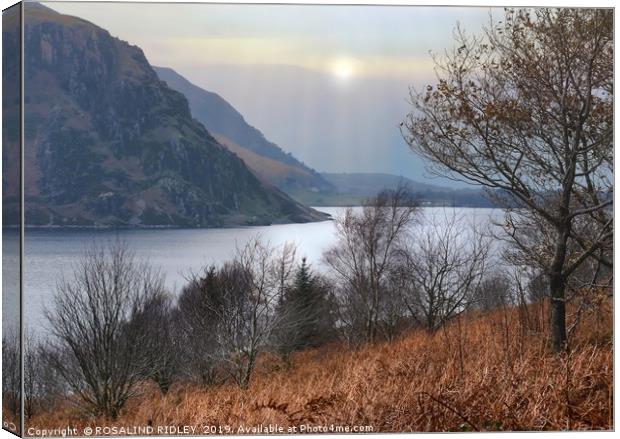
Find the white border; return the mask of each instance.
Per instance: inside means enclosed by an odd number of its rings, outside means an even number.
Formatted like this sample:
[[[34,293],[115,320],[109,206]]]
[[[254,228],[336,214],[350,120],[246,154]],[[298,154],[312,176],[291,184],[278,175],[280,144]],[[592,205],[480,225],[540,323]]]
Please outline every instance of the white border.
[[[615,6],[615,0],[543,0],[539,2],[535,0],[522,1],[518,0],[508,0],[504,1],[492,0],[339,0],[332,1],[294,0],[283,1],[265,0],[211,0],[202,2],[193,0],[130,0],[136,3],[229,3],[280,4],[284,3],[293,4],[327,4],[383,5],[474,6],[494,6],[498,7],[507,6],[527,6],[584,7],[609,7],[614,8],[614,21],[618,24],[618,10]],[[614,432],[542,432],[522,433],[518,432],[498,433],[454,433],[458,435],[477,436],[483,436],[487,438],[500,438],[508,434],[512,438],[533,438],[549,436],[555,436],[582,438],[586,435],[595,434],[599,437],[610,437]],[[618,423],[618,405],[615,397],[618,380],[614,373],[614,420]],[[618,129],[618,122],[617,99],[614,106],[614,137]],[[18,2],[17,0],[0,0],[1,9],[5,9]],[[614,302],[614,334],[617,334],[617,322],[615,316],[618,311],[618,301]],[[348,435],[324,435],[309,435],[305,437],[325,438],[344,437]],[[387,434],[366,434],[353,437],[370,438],[380,438]],[[0,439],[16,437],[5,431],[0,429]],[[415,436],[426,437],[443,433],[415,433]],[[414,434],[389,433],[401,437],[413,437]],[[616,292],[619,284],[618,277],[614,278],[614,288]],[[616,172],[613,185],[617,185],[619,178]],[[82,0],[79,2],[103,2],[100,0]],[[77,1],[75,0],[43,0],[47,2],[62,1]],[[295,438],[300,436],[285,435],[278,437]],[[617,248],[618,242],[615,235],[613,245]],[[186,436],[169,436],[173,438],[189,438]],[[123,0],[106,0],[106,2],[120,2]],[[614,371],[616,362],[616,352],[614,352]],[[274,436],[255,436],[260,437],[272,438]],[[1,44],[0,46],[0,68],[1,66]],[[618,78],[616,69],[614,81]]]

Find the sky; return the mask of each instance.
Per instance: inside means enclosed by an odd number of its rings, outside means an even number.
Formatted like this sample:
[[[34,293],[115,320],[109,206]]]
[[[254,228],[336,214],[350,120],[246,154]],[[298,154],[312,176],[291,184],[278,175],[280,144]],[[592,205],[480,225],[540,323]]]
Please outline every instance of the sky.
[[[243,114],[247,122],[262,131],[266,137],[310,166],[322,172],[385,172],[409,177],[421,181],[429,179],[423,162],[409,150],[399,131],[399,125],[411,108],[407,101],[410,86],[419,88],[436,81],[430,52],[438,54],[453,46],[453,32],[457,23],[470,32],[479,32],[489,20],[490,8],[379,6],[194,4],[167,4],[42,2],[60,12],[84,18],[109,31],[112,35],[141,47],[152,65],[170,67],[198,86],[219,94]],[[438,180],[445,185],[449,180]]]

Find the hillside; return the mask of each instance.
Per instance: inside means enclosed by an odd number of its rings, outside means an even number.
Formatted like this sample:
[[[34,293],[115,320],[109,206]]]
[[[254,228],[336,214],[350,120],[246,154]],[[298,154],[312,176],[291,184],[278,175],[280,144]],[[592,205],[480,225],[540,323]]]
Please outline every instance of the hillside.
[[[323,219],[322,215],[294,201],[271,185],[261,182],[238,157],[224,147],[197,121],[192,118],[187,100],[159,79],[141,49],[111,36],[108,32],[84,20],[60,14],[38,4],[28,3],[26,7],[25,114],[25,156],[26,224],[34,226],[133,226],[212,227],[309,221]]]
[[[196,86],[172,69],[163,67],[155,67],[156,74],[172,88],[180,92],[186,96],[193,116],[199,121],[226,146],[240,156],[257,175],[284,191],[306,188],[316,191],[324,191],[333,189],[329,183],[319,174],[299,161],[289,153],[284,152],[279,146],[267,140],[259,130],[247,123],[242,115],[229,103],[219,95]]]
[[[287,369],[274,358],[262,357],[258,372],[246,392],[229,383],[204,389],[190,385],[179,385],[164,396],[149,385],[141,396],[130,402],[117,422],[101,419],[85,420],[69,407],[37,416],[28,422],[41,427],[64,426],[110,426],[153,425],[221,426],[234,433],[257,433],[260,426],[275,425],[328,429],[332,426],[371,426],[373,432],[454,431],[491,430],[495,431],[613,429],[612,302],[604,298],[582,316],[573,336],[570,354],[554,355],[546,342],[548,307],[541,303],[525,308],[508,308],[484,314],[472,313],[457,319],[434,334],[416,330],[392,342],[369,345],[353,350],[337,345],[302,352],[294,356],[291,368]]]
[[[492,205],[478,189],[452,189],[435,185],[422,183],[398,176],[378,173],[318,173],[306,166],[265,138],[261,132],[247,123],[241,114],[219,95],[196,86],[170,68],[154,67],[157,73],[168,85],[186,96],[193,116],[206,126],[218,141],[240,157],[259,178],[276,186],[298,201],[308,205],[336,206],[347,205],[355,205],[385,189],[394,188],[402,181],[412,189],[417,199],[424,205],[448,205],[474,207],[491,207]]]
[[[3,193],[2,206],[3,224],[18,224],[20,220],[20,213],[18,209],[19,201],[19,194],[20,168],[19,164],[20,148],[20,108],[19,103],[20,67],[10,58],[19,51],[18,45],[20,30],[19,21],[20,5],[16,5],[3,11],[2,21],[3,23],[2,82],[2,189]]]
[[[289,194],[299,201],[309,205],[324,206],[358,205],[363,200],[373,196],[385,189],[392,189],[404,183],[412,192],[421,205],[430,206],[486,207],[493,207],[493,204],[480,189],[459,189],[418,182],[408,178],[391,174],[377,173],[322,173],[321,175],[336,189],[328,192],[313,192],[306,190],[290,191]]]

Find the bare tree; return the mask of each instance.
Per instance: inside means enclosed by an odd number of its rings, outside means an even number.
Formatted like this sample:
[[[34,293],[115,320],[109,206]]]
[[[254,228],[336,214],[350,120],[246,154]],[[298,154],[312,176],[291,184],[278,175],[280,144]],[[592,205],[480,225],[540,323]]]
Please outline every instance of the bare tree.
[[[20,416],[21,408],[21,353],[19,332],[13,331],[4,331],[2,338],[2,396],[3,406],[6,407],[12,416],[16,417]]]
[[[484,276],[474,292],[474,297],[475,305],[480,309],[487,312],[514,304],[516,300],[514,289],[511,278],[506,274],[496,269],[489,274]]]
[[[205,335],[209,341],[205,354],[210,362],[229,376],[243,389],[248,387],[258,356],[269,348],[273,333],[281,316],[276,313],[276,308],[281,299],[282,289],[287,287],[286,278],[291,270],[290,265],[294,260],[290,255],[295,253],[288,244],[278,249],[256,237],[241,248],[238,248],[234,259],[218,269],[212,267],[205,271],[206,276],[202,277],[193,276],[190,280],[190,286],[194,293],[193,303],[200,303],[193,313],[193,320],[196,328],[202,327],[205,332],[195,331],[195,336]],[[182,299],[180,303],[181,313],[188,309]]]
[[[295,267],[297,247],[293,243],[285,242],[279,252],[276,259],[272,265],[273,275],[278,279],[279,283],[278,300],[283,300],[287,287],[290,281],[293,270]]]
[[[66,393],[62,387],[62,379],[47,361],[47,356],[45,340],[37,335],[31,330],[24,334],[24,356],[23,360],[24,386],[24,396],[23,400],[24,408],[24,416],[29,419],[38,413],[52,409],[59,398],[63,397]]]
[[[178,310],[174,308],[171,297],[163,292],[159,292],[152,295],[146,302],[142,311],[136,314],[132,319],[132,324],[147,334],[142,347],[148,367],[148,375],[158,386],[162,394],[166,394],[174,382],[180,378],[181,374],[183,355],[182,348],[183,344],[179,319]]]
[[[357,213],[351,208],[347,209],[343,215],[335,220],[338,237],[338,244],[324,254],[324,258],[340,284],[340,297],[343,302],[342,324],[355,332],[362,331],[364,341],[372,342],[376,339],[381,310],[381,301],[388,299],[385,283],[396,254],[399,243],[407,234],[414,221],[417,208],[406,186],[400,185],[394,190],[385,191],[364,203],[361,213]]]
[[[383,300],[381,300],[379,314],[379,331],[387,341],[392,341],[400,333],[413,325],[406,305],[404,292],[410,287],[408,268],[398,262],[397,265],[390,267],[389,273],[386,279],[383,295]]]
[[[150,369],[144,347],[151,336],[136,317],[144,312],[145,307],[153,297],[163,294],[163,278],[147,264],[138,262],[125,243],[117,241],[104,247],[93,246],[84,256],[75,269],[72,277],[61,281],[52,300],[53,306],[46,311],[52,338],[48,352],[48,360],[63,379],[73,394],[78,397],[83,408],[94,414],[116,418],[126,401],[137,392],[136,383],[148,377]]]
[[[549,283],[547,278],[543,275],[539,273],[535,272],[528,278],[527,284],[524,289],[524,297],[526,297],[529,302],[533,303],[541,301],[545,299],[549,298]]]
[[[550,286],[553,348],[560,351],[566,344],[565,304],[567,280],[583,262],[593,257],[609,268],[613,265],[609,257],[613,232],[613,218],[609,209],[613,200],[613,11],[609,9],[507,9],[503,22],[492,23],[483,36],[470,38],[458,29],[455,49],[442,58],[435,57],[438,84],[420,92],[412,91],[411,98],[414,109],[402,126],[403,136],[412,149],[433,164],[433,172],[493,189],[496,198],[508,208],[505,227],[513,243],[525,254],[539,260]],[[522,231],[534,227],[544,228],[549,238],[545,243],[544,259],[540,260],[540,244],[523,239]],[[578,223],[589,223],[588,227],[579,227]]]
[[[236,265],[237,279],[231,279],[232,284],[238,288],[226,288],[223,292],[224,306],[220,308],[218,331],[219,347],[224,354],[223,358],[226,369],[243,390],[248,386],[258,355],[267,348],[273,331],[277,326],[277,317],[275,309],[281,294],[282,266],[283,257],[278,257],[276,249],[256,238],[237,251],[234,263]],[[289,271],[285,266],[284,271]]]
[[[215,266],[204,267],[203,273],[193,273],[188,276],[188,282],[181,292],[178,301],[178,310],[180,330],[181,345],[185,347],[182,351],[184,368],[188,376],[205,386],[215,383],[217,376],[217,360],[214,353],[217,348],[216,339],[217,316],[212,310],[218,307],[220,302],[219,295],[219,273]]]
[[[470,233],[464,232],[465,225],[455,214],[442,221],[433,220],[411,239],[410,243],[400,251],[402,268],[409,282],[402,290],[406,306],[412,316],[423,324],[428,331],[435,331],[448,320],[458,315],[476,302],[476,294],[484,277],[490,246],[488,238],[473,228]]]

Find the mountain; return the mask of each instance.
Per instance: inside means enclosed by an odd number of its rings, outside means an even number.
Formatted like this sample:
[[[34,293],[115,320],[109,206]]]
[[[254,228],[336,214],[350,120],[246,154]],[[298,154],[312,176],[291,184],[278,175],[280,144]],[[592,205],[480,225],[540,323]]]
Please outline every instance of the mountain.
[[[289,153],[285,153],[281,148],[266,139],[260,131],[246,122],[244,118],[235,108],[219,95],[196,86],[172,69],[163,67],[153,67],[159,76],[163,80],[172,88],[182,93],[187,97],[193,117],[203,124],[221,143],[234,152],[262,179],[271,183],[287,193],[293,191],[301,189],[311,190],[315,192],[330,191],[334,189],[320,174],[299,161]]]
[[[2,13],[3,48],[2,55],[2,185],[2,218],[3,225],[11,224],[12,225],[19,224],[21,214],[19,210],[20,178],[20,93],[20,65],[14,58],[19,52],[20,18],[21,5],[18,4],[6,9]]]
[[[202,122],[220,143],[239,156],[258,177],[275,185],[300,202],[310,205],[349,205],[358,204],[364,199],[375,195],[382,190],[396,187],[400,181],[408,185],[423,205],[447,205],[481,207],[491,207],[492,203],[487,200],[481,191],[474,189],[454,189],[418,182],[395,175],[378,173],[318,173],[306,166],[265,138],[261,132],[247,123],[240,113],[219,95],[196,86],[172,69],[163,67],[153,67],[159,76],[172,88],[182,93],[187,97],[192,114],[197,119]]]
[[[323,215],[294,201],[278,189],[259,180],[238,157],[220,144],[191,114],[186,98],[160,80],[140,48],[113,37],[106,31],[85,20],[61,14],[38,4],[27,3],[25,21],[25,172],[26,224],[45,226],[156,226],[213,227],[281,222],[302,222],[323,219]]]
[[[488,207],[494,207],[493,203],[487,199],[486,195],[478,189],[471,189],[467,188],[457,189],[422,183],[400,176],[381,173],[325,173],[321,175],[337,189],[329,194],[314,194],[306,193],[302,195],[298,195],[298,199],[313,205],[358,205],[362,200],[374,196],[383,190],[396,188],[400,183],[406,185],[412,192],[421,205],[432,206]]]

